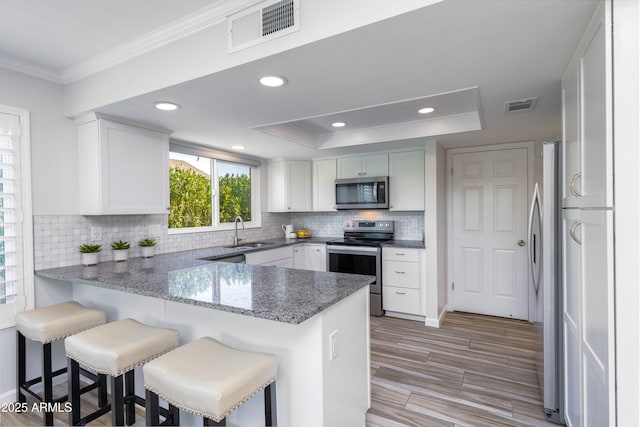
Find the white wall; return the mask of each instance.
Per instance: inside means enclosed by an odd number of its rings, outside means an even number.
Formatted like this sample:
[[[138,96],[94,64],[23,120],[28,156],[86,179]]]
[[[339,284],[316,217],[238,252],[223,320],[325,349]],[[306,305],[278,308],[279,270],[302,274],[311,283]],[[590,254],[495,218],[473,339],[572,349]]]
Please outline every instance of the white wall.
[[[77,142],[75,124],[63,116],[63,89],[61,85],[0,68],[0,102],[5,105],[29,110],[31,130],[32,183],[33,215],[72,213],[77,212],[77,165],[76,146]],[[0,330],[0,401],[13,401],[15,382],[15,328]]]
[[[14,107],[30,110],[32,162],[32,183],[33,215],[58,214],[73,214],[77,212],[77,133],[75,123],[63,116],[63,86],[47,81],[0,68],[0,103]]]

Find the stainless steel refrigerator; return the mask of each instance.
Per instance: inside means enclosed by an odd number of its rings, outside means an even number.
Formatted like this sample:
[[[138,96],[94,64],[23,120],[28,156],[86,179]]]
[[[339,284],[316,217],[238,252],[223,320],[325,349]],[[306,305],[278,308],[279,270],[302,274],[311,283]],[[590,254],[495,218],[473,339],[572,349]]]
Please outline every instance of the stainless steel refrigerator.
[[[557,142],[544,142],[542,151],[543,163],[542,182],[535,183],[529,218],[529,263],[530,279],[536,304],[536,330],[537,334],[536,361],[539,382],[543,395],[544,410],[548,421],[564,425],[563,397],[562,340],[561,269],[560,246],[561,204],[560,180],[561,174],[561,154]]]

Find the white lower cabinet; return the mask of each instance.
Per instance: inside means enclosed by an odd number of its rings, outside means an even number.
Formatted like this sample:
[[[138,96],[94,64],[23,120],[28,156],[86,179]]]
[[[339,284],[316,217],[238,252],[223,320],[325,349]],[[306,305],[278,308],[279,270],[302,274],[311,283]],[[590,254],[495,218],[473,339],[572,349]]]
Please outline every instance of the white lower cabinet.
[[[294,246],[293,251],[293,268],[316,271],[326,271],[326,245],[322,244],[302,244]]]
[[[421,297],[424,293],[424,281],[423,277],[424,265],[423,249],[382,248],[382,259],[383,309],[388,312],[393,312],[412,315],[424,315],[424,305]]]
[[[256,252],[245,253],[245,259],[247,264],[293,268],[293,247],[288,246],[269,250],[263,250]]]

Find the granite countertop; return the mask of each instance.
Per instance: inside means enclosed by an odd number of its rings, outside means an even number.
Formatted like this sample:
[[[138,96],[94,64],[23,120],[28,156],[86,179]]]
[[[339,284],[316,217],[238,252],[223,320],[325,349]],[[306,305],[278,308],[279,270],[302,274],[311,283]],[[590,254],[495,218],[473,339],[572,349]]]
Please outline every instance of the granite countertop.
[[[382,244],[382,247],[411,248],[409,249],[425,249],[425,242],[421,240],[392,240]]]
[[[159,255],[149,259],[133,258],[125,262],[102,262],[95,266],[71,266],[37,271],[36,276],[110,289],[184,303],[292,324],[299,324],[373,282],[376,277],[360,275],[302,270],[207,261],[201,258],[222,257],[250,251],[236,248],[210,248]],[[281,241],[255,250],[263,250],[301,242]]]

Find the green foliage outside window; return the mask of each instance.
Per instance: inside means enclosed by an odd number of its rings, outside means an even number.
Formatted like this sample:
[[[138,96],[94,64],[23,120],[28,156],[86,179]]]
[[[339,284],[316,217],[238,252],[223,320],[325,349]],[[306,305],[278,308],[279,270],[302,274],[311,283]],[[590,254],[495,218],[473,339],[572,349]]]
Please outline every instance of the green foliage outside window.
[[[168,222],[169,228],[202,227],[212,225],[211,187],[209,178],[192,170],[176,168],[170,168],[170,212]]]
[[[203,227],[212,225],[212,212],[211,183],[209,177],[192,170],[177,168],[170,168],[170,212],[168,222],[169,228]],[[244,174],[237,175],[233,174],[227,174],[219,178],[219,189],[220,223],[229,223],[234,221],[235,217],[239,215],[246,221],[251,221],[251,186],[250,177]]]
[[[251,185],[249,176],[243,175],[227,174],[219,178],[220,210],[220,223],[226,223],[233,222],[236,216],[240,215],[244,221],[251,221]]]

